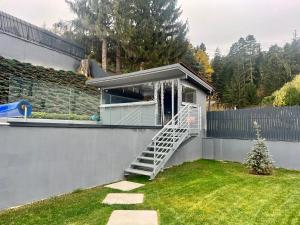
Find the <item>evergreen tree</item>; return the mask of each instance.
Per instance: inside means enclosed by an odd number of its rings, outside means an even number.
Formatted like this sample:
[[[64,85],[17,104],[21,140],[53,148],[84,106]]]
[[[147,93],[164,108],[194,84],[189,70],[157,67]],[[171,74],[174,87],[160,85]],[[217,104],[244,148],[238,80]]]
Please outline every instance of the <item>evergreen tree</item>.
[[[260,46],[256,41],[253,35],[249,35],[245,38],[241,38],[231,46],[229,54],[225,57],[221,58],[219,54],[216,54],[214,59],[212,63],[214,69],[216,69],[216,72],[213,76],[213,81],[217,89],[218,97],[220,97],[222,103],[228,104],[230,106],[235,106],[239,108],[257,104],[258,100],[256,91],[258,83],[260,79],[260,68],[257,60],[261,57]]]
[[[77,16],[74,22],[89,34],[94,35],[101,40],[102,44],[102,67],[106,72],[107,68],[107,49],[109,33],[111,32],[112,16],[112,4],[111,0],[66,0],[71,9]]]
[[[151,0],[147,1],[141,0],[133,0],[133,13],[132,22],[135,26],[130,38],[130,45],[125,47],[125,51],[132,65],[136,65],[137,69],[142,63],[144,68],[150,68],[158,66],[170,64],[179,61],[187,51],[188,46],[188,42],[186,38],[187,28],[187,23],[185,23],[180,20],[181,10],[177,5],[177,0]]]
[[[116,70],[115,70],[117,74],[121,74],[121,53],[122,49],[126,49],[126,48],[130,43],[130,37],[132,33],[134,27],[132,23],[133,13],[132,15],[133,5],[133,1],[131,0],[113,0],[112,8],[113,22],[111,37],[113,39],[115,48]]]
[[[195,53],[196,55],[196,51],[195,48],[191,45],[193,44],[189,44],[188,49],[184,55],[183,56],[181,60],[183,63],[191,67],[191,69],[197,73],[199,73],[204,70],[202,65],[196,58]]]
[[[217,94],[218,95],[222,94],[220,93],[220,89],[221,91],[223,84],[224,86],[224,82],[222,79],[222,73],[224,61],[219,48],[217,48],[215,52],[214,59],[213,59],[211,64],[214,72],[213,71],[212,78],[212,83],[215,88],[216,88]]]
[[[281,87],[284,84],[289,81],[293,78],[290,65],[286,59],[282,48],[281,48],[276,45],[275,45],[271,47],[270,48],[267,54],[265,54],[262,65],[261,86],[260,86],[262,94],[265,96],[271,95],[274,91]]]
[[[257,139],[253,149],[252,151],[248,153],[246,161],[246,165],[249,170],[250,173],[260,175],[268,175],[272,174],[273,167],[273,163],[267,147],[264,142],[265,141],[261,136],[261,131],[260,126],[256,123],[258,122],[254,122],[254,127],[256,131],[256,135]]]

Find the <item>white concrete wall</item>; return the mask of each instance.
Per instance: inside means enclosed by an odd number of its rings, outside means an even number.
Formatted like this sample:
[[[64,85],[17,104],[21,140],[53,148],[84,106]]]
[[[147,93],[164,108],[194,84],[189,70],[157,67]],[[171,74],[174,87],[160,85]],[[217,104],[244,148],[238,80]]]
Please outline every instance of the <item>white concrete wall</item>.
[[[5,34],[0,32],[0,55],[6,58],[15,59],[22,62],[30,63],[34,65],[41,66],[58,70],[75,71],[80,64],[79,60],[67,55],[33,43]]]
[[[204,138],[202,144],[203,142],[202,150],[203,148],[203,158],[206,159],[223,160],[227,161],[244,162],[246,158],[247,154],[252,148],[254,144],[253,140],[226,139],[211,138]],[[269,141],[266,141],[266,144],[275,162],[275,166],[290,169],[300,170],[300,143],[298,142]]]

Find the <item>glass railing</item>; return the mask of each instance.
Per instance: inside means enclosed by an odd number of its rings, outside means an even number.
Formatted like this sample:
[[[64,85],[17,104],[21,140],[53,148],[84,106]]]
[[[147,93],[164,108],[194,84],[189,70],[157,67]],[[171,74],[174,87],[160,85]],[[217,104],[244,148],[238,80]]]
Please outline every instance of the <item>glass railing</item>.
[[[146,102],[142,102],[126,103],[116,104],[102,105],[100,108],[101,123],[105,125],[134,126],[157,126],[157,116],[155,112],[156,105],[154,101],[148,101]]]
[[[100,92],[88,86],[80,89],[70,85],[69,87],[59,83],[10,75],[7,79],[0,79],[0,120],[15,121],[44,122],[60,122],[64,121],[67,123],[79,123],[77,122],[102,125],[123,126],[156,126],[160,124],[159,116],[156,111],[156,104],[154,100],[124,103],[125,98],[119,97],[122,103],[108,104],[104,104],[100,106]],[[28,109],[26,115],[24,106]],[[12,104],[10,103],[20,103],[20,105]],[[30,103],[30,108],[25,104]],[[15,114],[18,109],[19,113]],[[7,104],[10,104],[7,108]]]
[[[0,109],[2,108],[2,112],[0,111],[0,116],[2,119],[7,118],[19,118],[21,119],[25,117],[24,112],[16,115],[3,107],[10,103],[19,102],[22,100],[26,100],[30,105],[32,109],[32,114],[26,115],[28,119],[45,119],[56,120],[93,121],[97,124],[100,120],[99,110],[100,94],[98,91],[88,89],[88,87],[80,89],[73,86],[66,86],[59,83],[50,82],[43,80],[38,80],[10,75],[7,79],[2,78],[0,81]]]

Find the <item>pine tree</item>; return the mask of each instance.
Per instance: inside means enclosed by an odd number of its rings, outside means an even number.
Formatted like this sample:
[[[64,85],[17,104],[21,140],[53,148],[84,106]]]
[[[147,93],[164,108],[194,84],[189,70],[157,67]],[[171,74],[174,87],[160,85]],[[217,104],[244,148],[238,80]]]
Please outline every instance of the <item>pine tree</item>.
[[[101,49],[102,51],[102,67],[106,72],[107,68],[107,51],[108,39],[111,27],[112,21],[112,4],[111,0],[66,0],[71,9],[78,17],[73,22],[78,24],[77,25],[82,27],[83,30],[87,31],[87,34],[94,35],[101,41],[102,45]]]
[[[133,8],[133,1],[131,0],[113,0],[112,7],[112,14],[113,20],[112,27],[111,38],[113,41],[115,46],[116,58],[115,57],[116,63],[116,73],[119,74],[121,73],[121,55],[122,49],[126,49],[126,48],[130,43],[130,39],[134,26],[132,22],[133,14],[132,12]]]
[[[248,153],[246,161],[246,165],[249,170],[250,173],[260,175],[268,175],[272,174],[273,167],[273,163],[267,147],[264,141],[265,141],[261,136],[261,129],[257,122],[254,122],[254,127],[256,131],[256,135],[257,139],[252,151]]]
[[[189,43],[188,50],[186,52],[183,56],[181,60],[183,63],[187,65],[197,73],[199,73],[204,70],[203,66],[197,59],[195,55],[196,54],[196,50],[191,43],[190,45]]]
[[[220,92],[224,84],[224,82],[222,79],[222,73],[224,61],[219,48],[217,48],[215,52],[215,54],[211,64],[214,72],[213,71],[212,78],[212,83],[213,85],[216,89],[218,95],[222,94]]]
[[[145,69],[163,65],[171,64],[180,60],[186,52],[188,48],[188,42],[186,38],[187,28],[187,23],[185,23],[180,20],[181,10],[177,5],[177,0],[151,0],[147,1],[141,0],[133,0],[133,12],[132,23],[134,24],[134,28],[132,31],[130,39],[130,44],[125,47],[125,52],[132,64],[136,65],[136,69],[142,64]]]
[[[284,55],[283,49],[279,47],[276,45],[272,46],[271,46],[268,52],[264,57],[262,65],[262,69],[261,86],[260,86],[262,94],[265,96],[271,95],[273,92],[282,86],[293,78],[290,65]]]

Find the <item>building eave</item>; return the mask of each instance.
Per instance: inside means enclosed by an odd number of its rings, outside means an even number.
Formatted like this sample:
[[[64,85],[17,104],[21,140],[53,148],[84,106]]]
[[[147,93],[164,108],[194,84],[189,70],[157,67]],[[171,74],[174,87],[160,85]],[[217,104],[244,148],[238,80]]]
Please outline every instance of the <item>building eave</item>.
[[[150,82],[160,81],[174,79],[183,78],[187,78],[191,82],[192,82],[197,86],[207,92],[212,92],[213,88],[208,84],[204,81],[197,77],[196,74],[189,70],[184,66],[180,64],[174,64],[170,65],[139,71],[126,74],[112,76],[93,79],[87,81],[86,83],[89,85],[96,86],[96,87],[106,89],[132,85]]]

